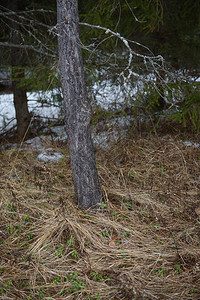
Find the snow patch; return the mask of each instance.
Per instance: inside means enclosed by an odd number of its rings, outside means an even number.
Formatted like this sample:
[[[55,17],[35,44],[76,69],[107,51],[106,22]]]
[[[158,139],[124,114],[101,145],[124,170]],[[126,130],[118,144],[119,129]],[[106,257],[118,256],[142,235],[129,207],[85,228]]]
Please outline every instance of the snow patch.
[[[175,141],[183,144],[188,147],[199,148],[200,148],[200,143],[193,142],[189,141],[181,141],[183,140],[176,141],[175,139],[169,138],[167,137],[169,136],[164,136],[163,139],[170,142],[175,142]]]
[[[183,144],[189,147],[198,148],[200,147],[200,144],[195,142],[185,141],[184,140]]]
[[[49,149],[46,149],[41,153],[37,156],[37,159],[40,161],[45,163],[46,162],[56,162],[65,157],[63,156],[65,155],[59,154],[61,153],[55,152],[56,151],[52,148],[47,148]]]
[[[53,94],[58,93],[57,89],[52,91],[40,92],[33,92],[35,93],[28,92],[27,94],[29,111],[34,115],[38,115],[45,118],[56,118],[60,115],[61,109],[60,107],[55,107],[52,101],[52,105],[47,105],[43,103],[41,99],[45,98],[47,99],[51,99],[52,95]],[[12,127],[16,125],[15,112],[15,110],[13,100],[13,94],[3,94],[5,95],[0,95],[0,130],[4,131],[4,129],[8,130],[12,128]]]

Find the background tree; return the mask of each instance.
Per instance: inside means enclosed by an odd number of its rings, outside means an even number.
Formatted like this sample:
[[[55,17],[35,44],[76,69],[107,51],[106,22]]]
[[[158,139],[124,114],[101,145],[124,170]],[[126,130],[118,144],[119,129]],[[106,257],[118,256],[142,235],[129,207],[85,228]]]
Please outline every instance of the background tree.
[[[81,43],[79,37],[78,0],[57,0],[58,43],[59,61],[59,66],[63,97],[65,111],[64,112],[64,117],[68,139],[69,150],[75,191],[75,195],[78,206],[82,209],[86,209],[96,207],[102,200],[102,194],[97,174],[93,143],[92,143],[90,123],[91,123],[91,111],[89,102],[87,96],[82,58],[81,49]]]
[[[16,114],[18,137],[23,138],[29,127],[31,118],[28,108],[28,102],[26,92],[35,89],[45,89],[44,82],[41,77],[46,77],[46,81],[49,74],[43,66],[48,62],[49,68],[50,69],[52,65],[52,59],[54,59],[56,55],[53,37],[49,35],[48,30],[50,28],[49,24],[53,21],[53,11],[49,9],[53,4],[47,5],[46,1],[29,1],[10,0],[6,1],[2,1],[0,6],[1,24],[2,31],[0,35],[1,55],[0,61],[1,65],[10,75],[11,86],[14,97],[14,103]],[[40,69],[39,75],[35,76],[36,70]],[[55,11],[54,17],[56,17],[56,12]],[[54,23],[56,22],[56,18],[54,19]]]
[[[8,23],[10,27],[10,32],[8,40],[10,44],[15,45],[15,47],[10,48],[10,55],[11,73],[12,81],[11,79],[12,90],[14,98],[14,103],[16,115],[17,127],[17,131],[18,135],[22,140],[29,126],[31,118],[28,108],[27,97],[25,88],[18,86],[20,79],[24,78],[23,57],[23,51],[20,47],[22,40],[19,31],[19,25],[16,19],[12,18]],[[17,14],[18,6],[18,0],[10,0],[7,4],[7,12],[12,11],[14,15]]]

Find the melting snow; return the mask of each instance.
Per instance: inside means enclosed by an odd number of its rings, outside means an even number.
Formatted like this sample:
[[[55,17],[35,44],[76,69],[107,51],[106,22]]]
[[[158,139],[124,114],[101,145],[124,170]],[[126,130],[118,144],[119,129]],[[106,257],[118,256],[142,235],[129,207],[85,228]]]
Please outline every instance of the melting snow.
[[[184,140],[183,144],[189,147],[193,146],[191,147],[195,148],[199,148],[200,146],[200,144],[195,142],[185,141]]]
[[[52,95],[52,91],[48,91],[44,93],[40,92],[36,93],[32,93],[28,92],[27,94],[29,110],[33,115],[38,115],[45,118],[57,118],[60,114],[61,109],[58,107],[46,105],[41,101],[42,97],[46,99],[51,99]],[[15,112],[13,101],[13,94],[3,94],[5,95],[0,95],[0,131],[4,129],[8,130],[9,129],[16,125]],[[58,92],[58,91],[54,89],[53,94],[59,93]]]
[[[65,157],[63,156],[65,155],[59,154],[61,153],[55,152],[56,151],[52,148],[47,148],[49,149],[46,149],[41,153],[37,156],[37,159],[43,162],[54,162],[59,160]]]
[[[95,95],[95,102],[105,109],[109,109],[115,102],[115,108],[120,108],[126,98],[127,94],[134,99],[137,92],[141,87],[138,80],[138,82],[133,89],[126,87],[123,92],[118,85],[114,87],[110,82],[103,82],[100,84],[94,84],[93,89],[93,95]],[[130,123],[131,119],[127,117],[123,118],[119,117],[109,121],[108,122],[112,129],[106,130],[100,133],[96,134],[94,128],[93,133],[93,137],[94,143],[105,149],[109,148],[109,140],[117,140],[120,135],[126,132],[126,128]],[[54,118],[58,118],[62,110],[58,107],[43,104],[40,100],[41,98],[51,99],[52,95],[52,91],[46,91],[48,92],[27,93],[29,109],[33,115],[40,115],[41,117]],[[23,145],[22,149],[28,147],[39,152],[40,152],[37,158],[42,162],[54,162],[62,159],[63,155],[52,148],[47,148],[46,136],[40,136],[26,141]],[[4,131],[9,129],[16,125],[15,115],[15,111],[13,103],[13,94],[0,95],[0,131]],[[51,126],[51,133],[53,133],[53,141],[65,141],[67,138],[64,126],[57,126],[55,127]],[[200,143],[193,143],[185,140],[184,145],[196,148],[200,147]],[[45,128],[44,133],[48,134],[49,129]],[[59,91],[55,89],[54,94],[59,93]],[[20,145],[12,145],[18,147]]]

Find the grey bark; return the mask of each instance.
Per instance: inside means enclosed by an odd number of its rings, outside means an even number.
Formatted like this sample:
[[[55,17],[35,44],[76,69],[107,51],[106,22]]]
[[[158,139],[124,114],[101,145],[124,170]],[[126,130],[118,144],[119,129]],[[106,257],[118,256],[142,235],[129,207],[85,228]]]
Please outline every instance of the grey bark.
[[[79,33],[78,0],[57,0],[58,41],[59,61],[59,67],[64,103],[64,118],[68,141],[72,173],[74,185],[76,202],[81,209],[95,208],[102,200],[102,194],[98,178],[93,144],[92,142],[90,125],[91,119],[91,113],[90,104],[87,97],[81,49],[80,44]]]

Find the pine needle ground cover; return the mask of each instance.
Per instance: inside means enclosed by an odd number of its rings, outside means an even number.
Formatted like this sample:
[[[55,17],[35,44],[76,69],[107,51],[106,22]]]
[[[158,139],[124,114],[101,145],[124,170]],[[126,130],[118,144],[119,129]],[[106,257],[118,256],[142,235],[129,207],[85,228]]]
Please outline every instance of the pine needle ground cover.
[[[0,152],[0,192],[1,196],[0,217],[0,299],[9,299],[123,299],[200,299],[200,149],[186,146],[180,142],[172,142],[154,137],[148,138],[120,140],[107,151],[100,149],[96,151],[97,166],[104,195],[104,201],[96,212],[78,210],[73,203],[73,185],[67,146],[54,143],[50,146],[60,150],[66,157],[55,163],[47,163],[43,164],[36,159],[37,153],[30,149],[18,152],[13,148]]]

